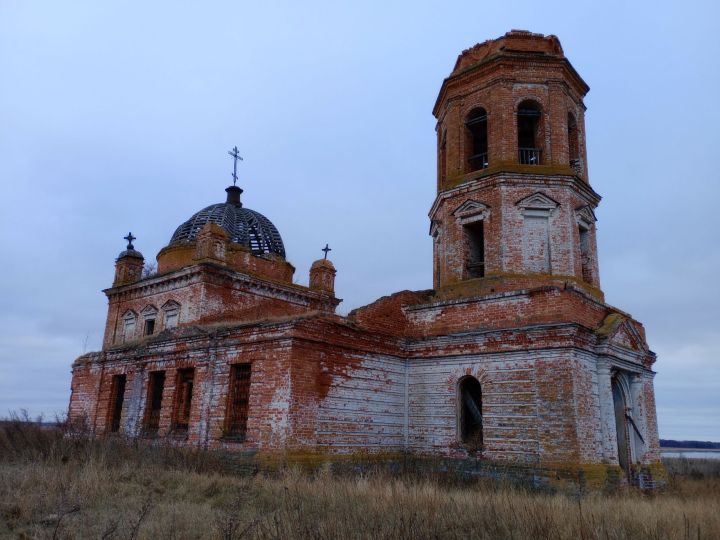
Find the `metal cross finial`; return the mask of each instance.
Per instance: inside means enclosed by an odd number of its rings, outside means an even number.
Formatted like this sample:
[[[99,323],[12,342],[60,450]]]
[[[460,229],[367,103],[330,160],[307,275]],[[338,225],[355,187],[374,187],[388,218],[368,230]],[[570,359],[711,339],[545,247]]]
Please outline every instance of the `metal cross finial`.
[[[123,238],[128,241],[127,249],[129,250],[133,250],[134,248],[133,244],[131,243],[137,238],[133,236],[131,232],[129,232],[127,236]]]
[[[326,246],[320,251],[323,251],[325,255],[324,254],[324,259],[327,259],[328,253],[330,251],[332,251],[332,248],[329,248],[329,246],[326,242]]]
[[[234,159],[234,166],[232,175],[233,179],[233,185],[237,185],[236,184],[238,178],[237,173],[237,164],[238,158],[241,162],[243,159],[239,154],[237,146],[227,153]]]

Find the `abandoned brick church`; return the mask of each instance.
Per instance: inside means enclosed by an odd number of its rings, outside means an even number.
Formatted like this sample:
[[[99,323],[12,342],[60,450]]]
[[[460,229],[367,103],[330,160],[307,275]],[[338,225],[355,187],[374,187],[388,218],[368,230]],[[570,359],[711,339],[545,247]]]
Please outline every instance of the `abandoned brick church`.
[[[589,184],[583,99],[589,88],[564,55],[557,37],[513,30],[502,37],[476,45],[460,54],[451,74],[443,81],[433,112],[437,120],[437,196],[429,211],[429,230],[433,240],[434,283],[431,290],[397,292],[342,316],[336,315],[335,268],[327,258],[311,265],[308,287],[293,282],[294,268],[287,259],[280,233],[265,216],[242,205],[240,187],[228,187],[226,202],[209,205],[180,225],[157,257],[157,274],[143,276],[144,257],[130,243],[116,261],[102,351],[81,356],[74,362],[69,418],[86,420],[97,434],[117,432],[131,437],[165,437],[180,444],[266,453],[311,452],[326,455],[364,453],[473,458],[521,464],[561,464],[631,471],[655,466],[660,460],[653,385],[655,354],[648,349],[642,325],[626,313],[606,304],[600,286],[594,210],[601,199]]]

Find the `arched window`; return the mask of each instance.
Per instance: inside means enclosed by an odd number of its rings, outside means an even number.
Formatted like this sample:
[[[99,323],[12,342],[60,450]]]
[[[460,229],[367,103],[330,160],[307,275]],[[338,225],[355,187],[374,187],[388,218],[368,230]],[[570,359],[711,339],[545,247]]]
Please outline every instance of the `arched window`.
[[[474,450],[482,450],[483,440],[482,405],[481,388],[479,381],[475,377],[468,376],[460,380],[458,391],[459,401],[458,413],[459,411],[459,430],[461,442],[469,449]]]
[[[569,165],[575,170],[577,174],[581,174],[582,170],[582,167],[579,154],[579,137],[577,125],[574,115],[570,112],[568,112],[567,124],[568,134]]]
[[[479,107],[470,111],[465,122],[467,132],[468,164],[469,172],[483,169],[488,167],[488,147],[487,124],[487,114],[484,108]]]
[[[154,334],[156,329],[156,322],[158,311],[156,307],[149,305],[143,309],[141,313],[143,317],[144,322],[143,329],[143,335],[146,336]]]
[[[536,102],[529,100],[525,100],[518,105],[517,118],[517,127],[519,158],[520,164],[533,165],[541,164],[540,130],[541,124],[541,111],[539,106]]]
[[[134,339],[135,335],[136,322],[137,318],[136,313],[130,310],[123,315],[122,320],[122,341],[125,342]]]
[[[177,326],[179,317],[180,308],[180,304],[172,300],[170,300],[163,305],[164,323],[164,328],[172,328]]]

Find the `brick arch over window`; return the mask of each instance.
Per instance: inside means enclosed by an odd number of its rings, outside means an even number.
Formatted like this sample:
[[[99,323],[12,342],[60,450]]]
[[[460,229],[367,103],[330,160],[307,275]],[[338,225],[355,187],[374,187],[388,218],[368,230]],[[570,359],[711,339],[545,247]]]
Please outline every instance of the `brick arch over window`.
[[[148,304],[141,311],[142,316],[155,315],[158,313],[158,309],[155,305],[149,304]]]
[[[543,127],[544,121],[542,108],[540,104],[533,99],[524,99],[517,106],[516,114],[517,120],[517,142],[519,163],[526,165],[540,165],[543,161]]]
[[[485,108],[481,107],[475,107],[465,116],[466,158],[466,168],[467,172],[471,172],[483,169],[489,167],[488,152],[488,137],[487,112]]]
[[[481,385],[478,379],[472,376],[465,376],[458,381],[457,393],[458,397],[458,428],[459,440],[468,450],[475,451],[482,450],[483,444],[482,394]]]

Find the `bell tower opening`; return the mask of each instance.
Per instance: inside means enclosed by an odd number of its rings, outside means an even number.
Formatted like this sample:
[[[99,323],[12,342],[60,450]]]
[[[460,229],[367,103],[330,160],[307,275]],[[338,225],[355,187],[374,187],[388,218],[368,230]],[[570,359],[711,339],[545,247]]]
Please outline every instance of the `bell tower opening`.
[[[489,167],[488,155],[487,116],[486,110],[480,107],[472,110],[468,115],[465,123],[467,136],[467,140],[468,156],[467,161],[468,173]]]
[[[439,182],[439,186],[444,185],[446,179],[447,161],[447,134],[445,130],[443,130],[440,139],[439,151],[438,164],[439,171],[438,172]]]
[[[579,176],[582,172],[579,149],[579,137],[577,123],[574,116],[571,112],[568,112],[567,119],[568,142],[569,160],[569,164]]]
[[[541,163],[540,131],[541,123],[541,111],[539,106],[536,102],[529,100],[525,100],[518,105],[517,118],[517,128],[519,159],[520,163],[526,165],[537,165]]]

